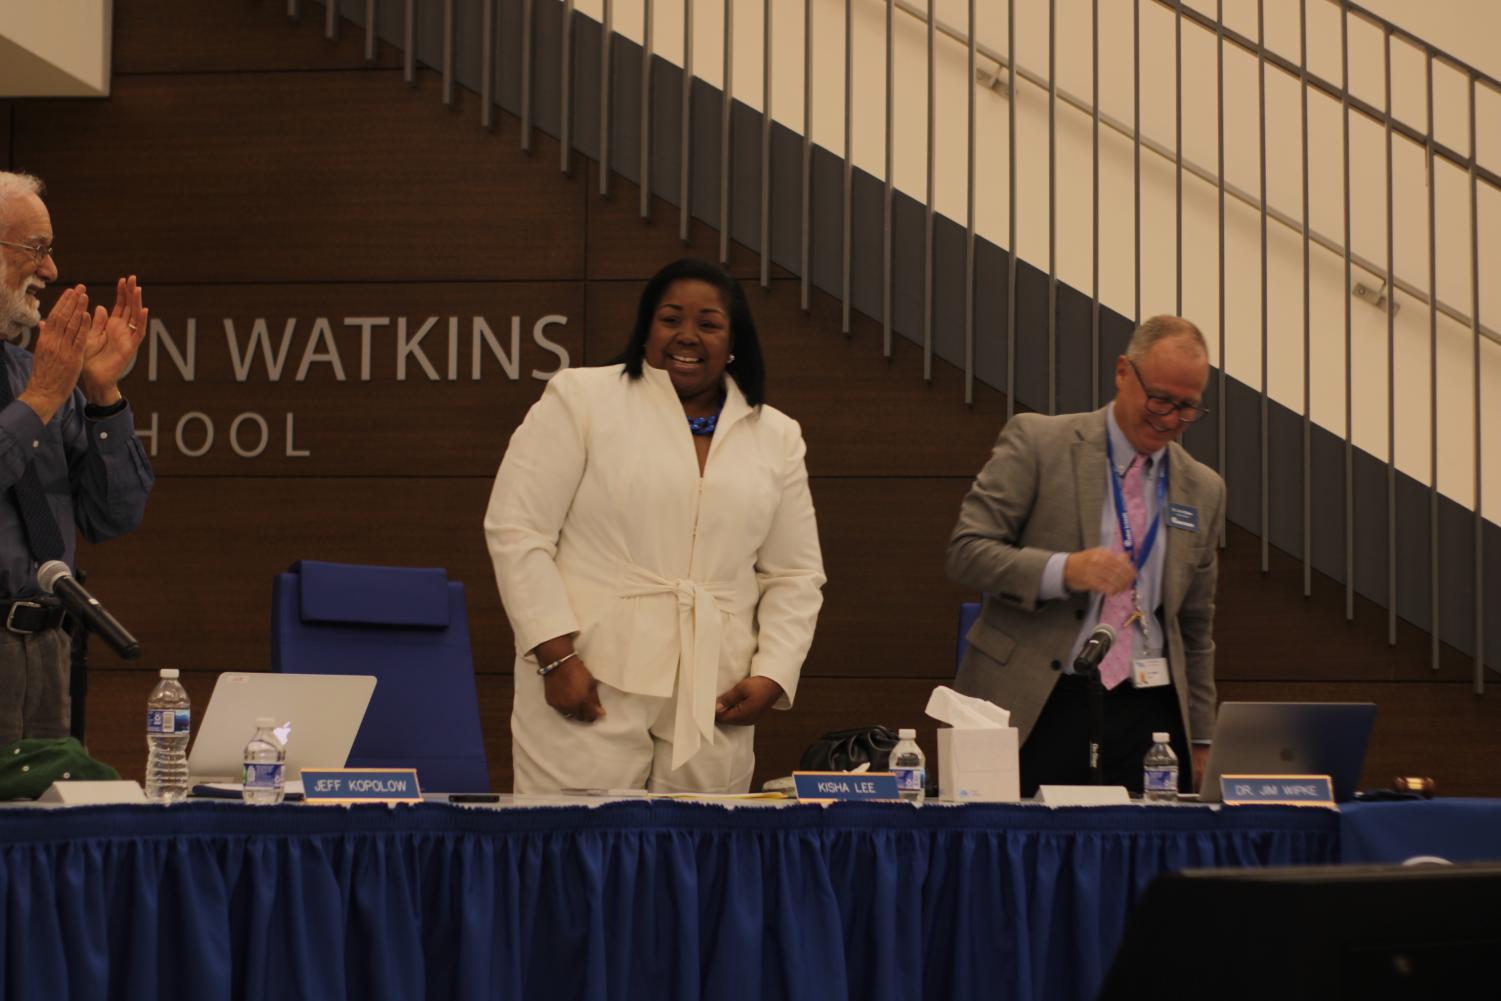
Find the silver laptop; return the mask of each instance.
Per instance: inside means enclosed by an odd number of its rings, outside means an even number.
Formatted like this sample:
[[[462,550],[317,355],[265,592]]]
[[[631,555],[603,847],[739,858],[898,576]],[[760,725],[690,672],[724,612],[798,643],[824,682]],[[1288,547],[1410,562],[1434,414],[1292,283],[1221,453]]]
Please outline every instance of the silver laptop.
[[[289,782],[298,779],[301,767],[344,767],[377,681],[373,676],[228,672],[219,676],[189,754],[190,781],[195,784],[240,783],[244,748],[255,731],[258,717],[275,718],[278,735],[287,747],[286,776]]]
[[[1326,775],[1331,778],[1337,802],[1352,799],[1361,773],[1377,707],[1371,703],[1316,703],[1230,702],[1220,705],[1213,742],[1199,796],[1204,803],[1221,801],[1220,776],[1227,774]]]

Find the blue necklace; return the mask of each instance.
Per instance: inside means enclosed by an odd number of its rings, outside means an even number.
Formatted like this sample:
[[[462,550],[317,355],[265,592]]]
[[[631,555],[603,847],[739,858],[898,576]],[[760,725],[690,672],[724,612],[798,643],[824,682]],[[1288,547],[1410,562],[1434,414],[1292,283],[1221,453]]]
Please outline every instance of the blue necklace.
[[[690,433],[695,436],[709,437],[715,433],[720,412],[703,417],[687,417]]]

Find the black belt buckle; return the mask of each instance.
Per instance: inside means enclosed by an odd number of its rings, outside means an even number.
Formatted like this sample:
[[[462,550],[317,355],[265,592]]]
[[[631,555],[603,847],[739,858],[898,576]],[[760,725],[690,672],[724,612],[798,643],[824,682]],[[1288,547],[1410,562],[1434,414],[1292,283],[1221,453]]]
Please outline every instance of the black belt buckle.
[[[38,628],[29,628],[16,624],[16,617],[18,609],[31,610],[40,615],[45,623],[45,606],[38,602],[23,599],[11,602],[6,616],[5,627],[10,632],[22,635],[28,635],[36,632]]]

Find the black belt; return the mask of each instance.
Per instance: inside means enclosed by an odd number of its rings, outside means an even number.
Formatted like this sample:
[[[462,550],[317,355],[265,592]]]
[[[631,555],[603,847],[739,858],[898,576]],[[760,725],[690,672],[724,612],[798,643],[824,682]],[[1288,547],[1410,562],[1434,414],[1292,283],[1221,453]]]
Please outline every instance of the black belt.
[[[34,598],[0,600],[0,610],[6,630],[19,634],[30,634],[62,626],[66,618],[66,611],[56,598],[39,596]]]

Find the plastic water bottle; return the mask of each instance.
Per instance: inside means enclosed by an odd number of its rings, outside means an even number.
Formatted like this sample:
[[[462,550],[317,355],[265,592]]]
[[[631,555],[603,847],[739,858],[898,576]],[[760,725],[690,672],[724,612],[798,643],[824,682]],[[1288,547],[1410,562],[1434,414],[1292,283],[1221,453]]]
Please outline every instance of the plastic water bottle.
[[[902,800],[919,804],[924,801],[926,785],[925,755],[916,742],[916,729],[904,728],[899,731],[899,741],[890,753],[890,769],[895,775]]]
[[[1153,732],[1154,745],[1144,757],[1143,798],[1148,801],[1177,801],[1179,769],[1177,757],[1169,743],[1169,734],[1165,732]]]
[[[242,778],[242,798],[245,803],[253,805],[276,805],[283,801],[285,792],[284,775],[286,752],[285,747],[275,734],[275,719],[261,716],[256,722],[257,729],[245,748]]]
[[[191,728],[191,710],[189,697],[178,679],[180,673],[175,669],[161,669],[159,681],[148,698],[147,713],[147,734],[148,756],[146,771],[145,792],[148,799],[155,802],[169,803],[185,798],[189,790],[187,751]]]

